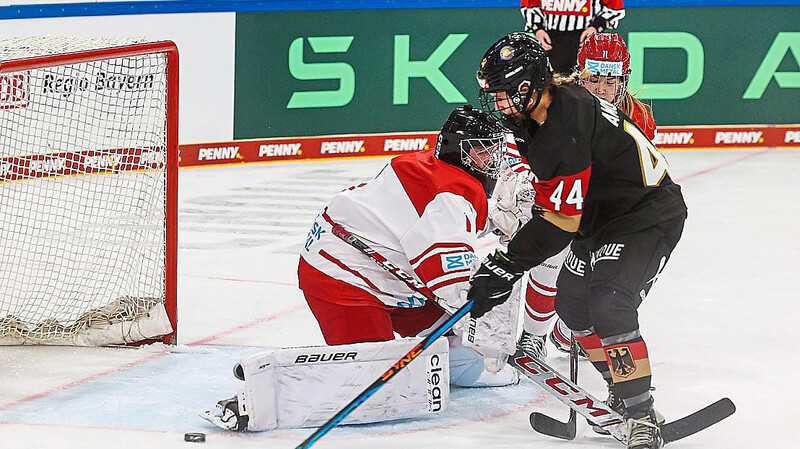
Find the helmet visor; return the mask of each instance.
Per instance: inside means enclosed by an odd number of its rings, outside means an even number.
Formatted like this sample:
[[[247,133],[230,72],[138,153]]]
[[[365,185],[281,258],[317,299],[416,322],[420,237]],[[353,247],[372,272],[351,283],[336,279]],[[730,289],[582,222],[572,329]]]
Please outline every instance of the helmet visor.
[[[459,142],[461,153],[461,160],[465,167],[480,173],[484,174],[490,178],[497,179],[499,175],[503,158],[507,151],[507,144],[505,135],[502,133],[497,133],[491,137],[479,138],[472,138],[464,139]]]

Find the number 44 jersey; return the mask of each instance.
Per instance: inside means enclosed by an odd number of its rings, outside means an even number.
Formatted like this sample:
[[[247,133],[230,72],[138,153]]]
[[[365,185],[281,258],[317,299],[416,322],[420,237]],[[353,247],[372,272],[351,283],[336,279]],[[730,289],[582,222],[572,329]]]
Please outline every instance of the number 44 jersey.
[[[559,85],[552,90],[552,101],[548,108],[545,123],[526,130],[511,127],[519,143],[519,151],[527,160],[535,176],[536,204],[545,209],[571,216],[582,215],[579,230],[579,238],[589,238],[600,232],[611,229],[616,233],[636,231],[687,213],[679,186],[671,180],[667,160],[641,130],[623,113],[613,105],[597,98],[579,85]]]

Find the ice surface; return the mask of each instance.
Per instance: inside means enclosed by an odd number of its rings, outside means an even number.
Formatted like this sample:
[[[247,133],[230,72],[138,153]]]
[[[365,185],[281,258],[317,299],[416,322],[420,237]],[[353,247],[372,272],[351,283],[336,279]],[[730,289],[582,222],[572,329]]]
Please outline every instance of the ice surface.
[[[296,255],[314,217],[336,191],[374,176],[388,159],[301,162],[186,169],[180,171],[179,346],[132,349],[94,348],[0,347],[0,448],[185,448],[184,432],[206,432],[206,447],[292,448],[311,433],[308,429],[229,435],[196,417],[196,413],[233,394],[239,384],[230,371],[240,355],[273,347],[322,344],[322,337],[296,286]],[[739,406],[736,415],[712,428],[671,446],[687,448],[794,448],[800,446],[790,426],[800,421],[796,341],[800,338],[800,239],[797,234],[800,223],[800,151],[776,150],[667,152],[673,176],[682,186],[690,210],[684,236],[659,282],[640,309],[642,328],[653,364],[656,406],[672,420],[727,395]],[[321,448],[479,447],[483,449],[507,448],[622,447],[612,439],[597,436],[580,420],[577,439],[568,443],[534,433],[528,425],[528,414],[535,409],[566,420],[567,409],[527,380],[517,386],[491,389],[454,389],[451,408],[437,419],[335,428],[314,446]],[[601,397],[604,393],[603,382],[587,362],[581,363],[581,384]],[[567,373],[567,359],[550,347],[550,363]],[[493,242],[486,240],[480,250],[487,253]]]

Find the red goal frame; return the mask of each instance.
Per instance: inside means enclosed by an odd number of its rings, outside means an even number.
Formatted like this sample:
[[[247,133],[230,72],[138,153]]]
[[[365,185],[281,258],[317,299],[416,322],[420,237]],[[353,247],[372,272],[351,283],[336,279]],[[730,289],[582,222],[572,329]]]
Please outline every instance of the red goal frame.
[[[108,59],[158,53],[166,54],[167,61],[167,96],[166,109],[167,123],[166,128],[167,134],[166,143],[167,147],[166,176],[166,238],[165,307],[174,332],[158,340],[147,340],[135,343],[137,345],[162,341],[167,344],[177,344],[177,235],[178,147],[178,111],[179,59],[177,46],[171,41],[160,41],[150,43],[134,44],[108,48],[20,59],[0,63],[0,74]]]

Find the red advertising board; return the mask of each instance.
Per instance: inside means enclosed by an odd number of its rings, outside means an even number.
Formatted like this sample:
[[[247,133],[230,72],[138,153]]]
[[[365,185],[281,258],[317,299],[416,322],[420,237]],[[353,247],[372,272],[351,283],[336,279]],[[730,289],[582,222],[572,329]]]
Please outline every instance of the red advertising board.
[[[200,144],[180,145],[180,166],[191,166],[329,158],[379,156],[398,154],[433,148],[436,142],[437,132],[396,133],[260,139]],[[742,125],[738,126],[711,126],[661,127],[654,142],[661,149],[715,149],[738,148],[800,148],[800,125]]]

